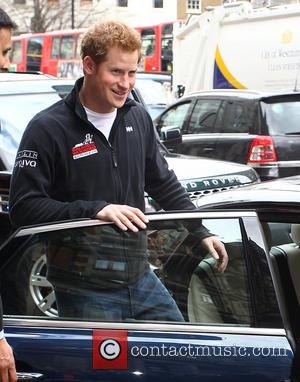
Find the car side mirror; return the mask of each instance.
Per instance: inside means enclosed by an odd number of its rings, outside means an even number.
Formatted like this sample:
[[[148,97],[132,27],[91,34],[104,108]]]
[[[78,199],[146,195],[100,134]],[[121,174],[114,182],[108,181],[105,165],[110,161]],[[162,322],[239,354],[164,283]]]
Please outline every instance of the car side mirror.
[[[160,138],[163,143],[168,148],[172,148],[182,143],[182,136],[180,128],[177,126],[165,126],[160,129]]]

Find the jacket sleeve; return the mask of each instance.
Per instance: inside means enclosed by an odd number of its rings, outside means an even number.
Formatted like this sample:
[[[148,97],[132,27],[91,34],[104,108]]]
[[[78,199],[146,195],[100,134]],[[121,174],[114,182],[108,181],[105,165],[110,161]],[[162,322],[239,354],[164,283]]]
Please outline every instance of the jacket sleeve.
[[[3,322],[3,312],[2,303],[1,294],[0,296],[0,341],[3,337],[4,338]]]
[[[55,144],[49,128],[44,128],[36,121],[32,120],[23,135],[17,155],[13,172],[10,189],[10,194],[9,209],[11,221],[14,227],[18,227],[23,226],[48,222],[80,218],[90,218],[95,216],[107,203],[102,200],[93,201],[77,200],[71,202],[59,201],[54,197],[55,159],[58,154],[55,150]]]
[[[147,158],[146,160],[145,191],[165,210],[195,210],[196,208],[190,199],[188,194],[177,178],[174,172],[168,168],[168,164],[163,155],[160,151],[153,127],[149,131]],[[198,223],[197,235],[200,240],[206,237],[213,236],[204,226]]]

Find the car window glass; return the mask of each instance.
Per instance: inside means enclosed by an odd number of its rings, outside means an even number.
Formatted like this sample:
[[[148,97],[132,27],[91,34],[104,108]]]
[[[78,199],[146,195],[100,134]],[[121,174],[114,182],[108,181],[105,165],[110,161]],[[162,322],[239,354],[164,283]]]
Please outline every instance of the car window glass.
[[[138,321],[163,321],[208,324],[252,326],[254,321],[252,311],[248,277],[239,220],[235,219],[205,219],[202,223],[224,242],[230,258],[228,266],[224,273],[219,273],[215,267],[215,260],[208,256],[201,246],[198,233],[200,224],[198,219],[192,220],[167,220],[150,222],[147,231],[131,232],[121,232],[113,225],[104,225],[66,229],[38,234],[25,238],[22,245],[18,244],[13,260],[1,270],[2,281],[10,284],[10,294],[3,294],[4,313],[14,315],[53,316],[64,319],[123,322],[134,319]],[[128,309],[127,297],[130,290],[137,303],[133,311]],[[11,272],[19,276],[13,280],[10,279]],[[176,309],[179,313],[174,315],[173,308],[174,300]],[[170,303],[172,303],[172,315],[170,311]]]
[[[142,43],[141,49],[143,56],[151,56],[154,54],[155,48],[155,32],[153,28],[145,28],[147,29],[143,29],[141,33],[141,45]]]
[[[283,135],[284,134],[300,134],[299,120],[300,118],[300,100],[296,99],[289,102],[271,102],[273,103],[262,102],[262,106],[266,119],[269,131],[269,134]]]
[[[219,107],[220,107],[221,101],[217,100],[205,100],[199,99],[196,103],[191,116],[189,125],[188,129],[188,133],[193,134],[205,133],[209,133],[213,132],[218,111]]]
[[[54,37],[52,41],[52,45],[51,58],[54,59],[58,58],[59,56],[60,37],[58,36],[59,37]]]
[[[161,118],[159,123],[159,127],[170,126],[175,126],[181,129],[182,129],[188,110],[190,106],[190,101],[188,102],[182,103],[178,105],[176,105],[167,111]]]
[[[279,274],[279,278],[282,278],[283,285],[287,285],[289,279],[291,283],[289,287],[289,301],[295,298],[294,304],[300,304],[300,281],[299,277],[300,263],[300,223],[292,223],[270,222],[264,224],[264,230],[267,225],[268,233],[267,238],[270,254],[272,259],[277,265],[277,270]]]
[[[163,83],[149,79],[137,79],[136,82],[136,86],[139,90],[144,100],[147,105],[162,105],[166,106],[168,103],[168,95],[163,84]]]
[[[254,105],[250,105],[250,103],[240,102],[228,102],[226,105],[226,116],[223,121],[221,128],[222,133],[249,133],[253,124],[254,117],[255,111]]]
[[[13,41],[12,46],[11,55],[10,59],[14,64],[18,64],[22,63],[22,48],[21,41],[16,40],[18,41]]]
[[[42,55],[43,37],[37,36],[36,36],[28,38],[26,56],[27,65],[26,67],[27,71],[40,71],[41,61]]]

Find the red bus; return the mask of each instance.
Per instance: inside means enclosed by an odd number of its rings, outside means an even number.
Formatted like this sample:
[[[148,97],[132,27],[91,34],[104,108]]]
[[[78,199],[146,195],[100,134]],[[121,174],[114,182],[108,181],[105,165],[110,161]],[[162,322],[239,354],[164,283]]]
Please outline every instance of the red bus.
[[[142,66],[142,70],[149,72],[153,71],[156,72],[172,72],[173,58],[172,46],[173,42],[173,23],[162,23],[157,25],[141,27],[135,27],[141,34],[142,45],[143,61]]]
[[[38,71],[55,76],[62,77],[77,77],[81,74],[80,49],[81,36],[85,29],[79,29],[75,30],[65,30],[41,33],[25,34],[12,37],[11,66],[11,70],[20,71]]]
[[[11,55],[11,70],[20,71],[38,71],[58,77],[69,78],[78,78],[82,73],[80,57],[80,46],[82,34],[87,29],[74,29],[72,30],[64,30],[41,33],[28,33],[12,37],[13,41]],[[143,27],[135,27],[141,33],[143,60],[140,67],[143,71],[167,72],[172,70],[172,41],[173,23],[163,23],[158,25]]]

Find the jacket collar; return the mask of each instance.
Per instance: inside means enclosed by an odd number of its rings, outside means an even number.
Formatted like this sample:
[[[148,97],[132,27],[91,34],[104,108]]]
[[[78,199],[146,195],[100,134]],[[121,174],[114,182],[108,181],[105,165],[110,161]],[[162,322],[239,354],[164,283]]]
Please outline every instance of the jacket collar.
[[[79,117],[87,122],[86,113],[80,101],[79,96],[79,92],[83,84],[83,81],[84,77],[80,77],[82,78],[77,79],[71,92],[66,96],[65,101],[68,106],[72,108]],[[117,111],[118,114],[123,111],[127,111],[130,107],[136,105],[135,101],[129,98],[128,97],[124,105],[120,108]]]

